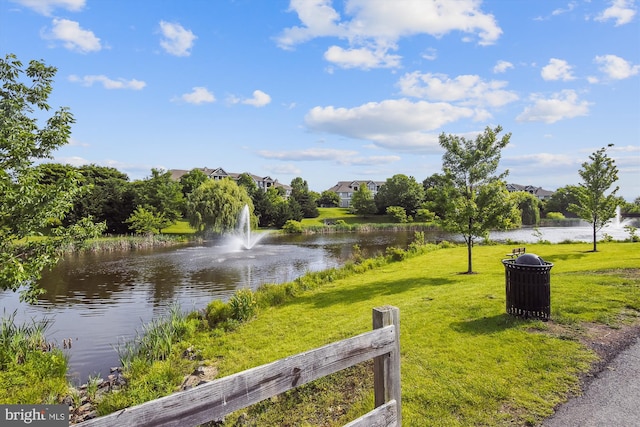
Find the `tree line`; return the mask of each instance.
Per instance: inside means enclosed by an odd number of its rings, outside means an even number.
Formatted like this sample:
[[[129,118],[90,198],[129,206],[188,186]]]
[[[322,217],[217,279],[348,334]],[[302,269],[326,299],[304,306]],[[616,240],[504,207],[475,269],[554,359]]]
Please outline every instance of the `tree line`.
[[[0,251],[0,289],[22,290],[21,298],[34,301],[41,291],[36,284],[42,270],[55,264],[63,246],[105,233],[117,234],[158,232],[183,217],[199,232],[224,232],[234,227],[239,213],[245,205],[249,205],[253,226],[281,228],[289,222],[318,216],[318,206],[338,206],[340,197],[329,190],[320,194],[309,190],[307,182],[299,176],[292,180],[290,196],[280,188],[259,189],[249,174],[241,175],[237,181],[229,179],[211,180],[200,170],[194,169],[176,181],[167,170],[151,169],[151,175],[142,180],[130,181],[127,175],[113,168],[94,165],[74,166],[43,162],[51,158],[55,150],[68,142],[74,117],[66,107],[58,108],[41,126],[38,118],[50,110],[48,99],[52,89],[56,68],[34,60],[26,66],[11,53],[0,60]],[[509,142],[511,133],[501,135],[502,127],[492,128],[488,127],[474,139],[442,134],[439,141],[444,151],[441,173],[433,174],[419,184],[414,177],[398,174],[388,179],[374,196],[364,184],[353,195],[351,210],[358,215],[387,214],[396,222],[435,221],[445,229],[462,235],[468,247],[468,273],[472,272],[472,247],[477,239],[486,237],[491,229],[505,229],[523,224],[537,224],[541,214],[575,215],[593,224],[594,252],[596,248],[596,232],[611,220],[618,205],[638,210],[639,198],[631,205],[616,195],[617,168],[604,147],[592,154],[579,171],[582,183],[560,189],[545,203],[525,192],[509,193],[504,182],[509,171],[498,173],[501,151]]]

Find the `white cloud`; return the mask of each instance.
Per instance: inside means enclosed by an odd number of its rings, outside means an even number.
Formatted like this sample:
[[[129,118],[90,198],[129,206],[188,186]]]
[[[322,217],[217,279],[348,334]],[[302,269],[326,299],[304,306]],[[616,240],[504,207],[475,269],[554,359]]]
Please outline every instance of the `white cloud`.
[[[86,159],[83,158],[78,156],[71,156],[69,157],[55,157],[55,161],[62,164],[69,165],[76,167],[82,166],[85,165],[92,163]]]
[[[95,36],[93,32],[81,28],[78,22],[65,19],[56,19],[52,21],[53,26],[50,32],[44,34],[44,38],[62,41],[65,48],[83,53],[98,51],[102,49],[101,43],[99,38]]]
[[[548,65],[542,68],[541,75],[544,80],[557,80],[568,81],[576,78],[572,75],[572,67],[567,62],[567,61],[555,58],[551,58]]]
[[[160,27],[163,38],[160,42],[161,47],[168,53],[177,56],[188,56],[192,53],[190,51],[193,46],[194,42],[197,37],[191,31],[186,29],[179,24],[175,23],[169,23],[164,21],[160,21]]]
[[[253,93],[253,97],[248,99],[242,100],[241,103],[258,107],[262,107],[268,105],[271,101],[271,97],[263,91],[259,90],[255,90]]]
[[[343,68],[359,68],[363,69],[380,68],[395,68],[400,66],[400,56],[387,54],[387,49],[379,48],[374,50],[365,47],[361,48],[353,48],[345,49],[334,45],[325,52],[324,57],[328,62],[331,62]]]
[[[259,156],[264,158],[291,161],[333,161],[338,164],[343,165],[351,165],[366,166],[387,164],[399,161],[401,159],[398,155],[378,156],[358,156],[358,152],[353,150],[326,149],[322,148],[309,148],[311,149],[284,151],[275,151],[263,150],[258,152]]]
[[[72,137],[70,137],[68,141],[68,146],[75,146],[84,147],[88,147],[91,146],[87,143],[82,142]]]
[[[494,67],[493,70],[494,73],[503,73],[510,69],[514,68],[514,65],[510,62],[502,60],[499,60]]]
[[[354,156],[358,152],[351,150],[325,149],[320,148],[312,148],[304,150],[278,151],[263,150],[258,152],[259,156],[270,159],[303,161],[336,160],[346,157]]]
[[[606,74],[609,78],[618,80],[625,79],[637,74],[640,70],[640,65],[633,65],[622,58],[615,55],[604,55],[602,56],[595,56],[594,62],[601,65],[600,70]]]
[[[515,118],[520,122],[535,122],[554,123],[560,120],[573,118],[588,115],[590,103],[586,101],[580,101],[576,92],[572,90],[565,90],[556,93],[550,98],[544,98],[539,95],[532,95],[533,105],[525,108],[523,112]]]
[[[347,165],[362,166],[385,165],[396,162],[401,160],[401,157],[396,155],[390,155],[386,156],[378,156],[343,158],[337,160],[339,164]]]
[[[276,165],[267,166],[264,168],[273,174],[284,175],[289,175],[302,176],[302,170],[294,165],[290,164],[278,164]]]
[[[503,81],[484,81],[477,75],[462,75],[452,79],[445,75],[428,73],[413,72],[404,75],[398,82],[402,94],[418,98],[423,98],[436,101],[457,102],[464,106],[480,106],[485,105],[493,107],[503,106],[518,99],[517,95],[513,92],[505,90],[507,82]]]
[[[531,154],[511,156],[506,156],[503,160],[507,163],[509,168],[520,168],[524,166],[528,168],[554,168],[572,166],[578,164],[579,160],[575,156],[562,154],[540,153],[534,153],[536,154]]]
[[[88,75],[81,77],[74,75],[70,75],[68,79],[72,82],[76,82],[81,84],[84,86],[91,86],[95,83],[101,83],[105,89],[124,89],[139,90],[143,89],[146,85],[145,81],[135,80],[137,79],[126,80],[121,78],[116,80],[111,79],[103,75]]]
[[[480,45],[491,45],[503,34],[493,15],[484,13],[479,7],[480,3],[475,0],[459,0],[454,2],[447,0],[406,0],[393,2],[362,0],[346,0],[343,13],[349,18],[343,19],[334,8],[331,0],[291,0],[289,11],[296,12],[302,25],[284,29],[276,39],[281,48],[288,49],[317,37],[334,37],[346,40],[350,46],[345,48],[335,46],[325,53],[325,58],[345,67],[398,67],[400,57],[386,54],[389,49],[394,49],[399,38],[420,34],[428,34],[438,38],[455,30],[465,33],[465,40],[471,36],[477,39]]]
[[[424,101],[413,102],[405,99],[371,102],[354,108],[316,107],[310,110],[305,117],[305,124],[313,131],[330,133],[352,138],[372,141],[379,146],[393,149],[438,152],[439,148],[437,135],[426,133],[463,118],[472,118],[476,113],[473,109],[454,106],[447,103],[432,103]]]
[[[175,101],[179,100],[188,103],[197,105],[205,103],[213,103],[216,99],[213,93],[212,93],[205,87],[193,87],[192,92],[183,94],[178,98],[173,100]]]
[[[59,8],[74,12],[80,11],[85,5],[86,0],[11,0],[14,2],[29,8],[40,14],[47,16],[51,15],[54,9]]]
[[[421,55],[422,58],[429,60],[433,60],[437,59],[437,50],[434,48],[427,48]]]
[[[565,9],[560,8],[553,10],[551,14],[554,16],[555,16],[570,12],[577,6],[576,2],[570,2],[567,6],[567,8]]]
[[[630,23],[635,16],[636,10],[634,7],[634,0],[613,0],[610,7],[604,10],[603,12],[596,16],[595,20],[598,21],[604,22],[612,19],[615,20],[615,26],[619,26]]]

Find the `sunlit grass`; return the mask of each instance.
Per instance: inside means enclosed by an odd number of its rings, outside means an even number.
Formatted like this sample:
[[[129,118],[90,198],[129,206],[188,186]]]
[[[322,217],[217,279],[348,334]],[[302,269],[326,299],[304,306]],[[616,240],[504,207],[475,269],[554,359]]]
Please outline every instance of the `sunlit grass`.
[[[602,243],[600,253],[589,252],[590,244],[575,243],[563,245],[527,245],[527,252],[537,254],[554,264],[551,273],[552,321],[546,322],[514,318],[505,313],[504,268],[500,261],[512,247],[503,245],[474,247],[474,275],[466,275],[466,247],[442,249],[429,245],[424,253],[402,261],[371,264],[362,268],[355,264],[282,285],[271,285],[256,293],[259,307],[256,318],[246,323],[214,323],[182,341],[162,366],[178,365],[181,348],[193,347],[204,359],[199,363],[216,365],[221,377],[370,330],[372,308],[389,304],[400,308],[401,332],[403,417],[405,425],[497,426],[535,424],[551,414],[554,407],[580,388],[579,379],[596,359],[596,355],[579,341],[580,325],[588,321],[616,327],[638,321],[640,305],[639,252],[633,243]],[[277,425],[297,419],[303,424],[342,425],[373,407],[371,379],[367,369],[355,369],[309,385],[273,400],[245,410],[256,425]],[[235,418],[229,415],[227,425],[233,425]],[[142,381],[149,386],[147,374]],[[138,401],[130,396],[128,403]]]

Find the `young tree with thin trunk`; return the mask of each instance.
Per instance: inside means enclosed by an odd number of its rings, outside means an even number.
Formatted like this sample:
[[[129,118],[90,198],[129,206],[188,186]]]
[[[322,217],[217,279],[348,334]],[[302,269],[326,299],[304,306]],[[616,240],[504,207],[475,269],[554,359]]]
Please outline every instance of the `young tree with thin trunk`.
[[[439,141],[441,146],[446,150],[443,159],[444,183],[441,188],[438,204],[443,207],[444,215],[439,220],[446,230],[462,234],[468,249],[468,274],[473,274],[472,249],[477,238],[486,238],[491,229],[506,229],[519,223],[519,213],[515,201],[509,194],[503,179],[509,171],[496,175],[502,150],[509,142],[511,134],[507,134],[498,140],[498,135],[503,129],[498,125],[495,129],[487,128],[473,140],[458,136],[441,134]]]
[[[597,252],[597,232],[610,222],[615,217],[616,208],[621,201],[615,195],[619,188],[617,185],[609,194],[605,194],[618,179],[618,170],[613,159],[606,154],[606,146],[589,156],[590,162],[584,162],[578,173],[584,182],[572,188],[577,201],[569,206],[569,210],[575,213],[581,218],[592,224],[593,242],[593,251]],[[607,147],[613,147],[612,143]]]
[[[14,55],[10,54],[0,60],[0,289],[16,291],[20,289],[20,299],[36,303],[37,296],[45,292],[37,284],[42,270],[55,265],[61,254],[61,249],[70,244],[80,242],[89,237],[100,234],[105,225],[96,225],[86,218],[68,227],[50,225],[61,223],[67,213],[72,209],[75,197],[81,193],[79,182],[81,175],[75,171],[68,171],[59,179],[48,182],[43,179],[43,172],[33,165],[36,161],[52,157],[52,152],[67,143],[74,120],[72,114],[65,108],[60,108],[39,128],[37,116],[47,112],[50,108],[48,101],[56,68],[48,66],[39,61],[31,61],[26,68]]]

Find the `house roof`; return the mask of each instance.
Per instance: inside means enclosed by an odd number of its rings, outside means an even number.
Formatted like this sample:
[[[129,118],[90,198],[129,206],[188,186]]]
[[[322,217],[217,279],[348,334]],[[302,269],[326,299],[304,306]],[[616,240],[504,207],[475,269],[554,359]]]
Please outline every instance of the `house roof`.
[[[351,181],[340,181],[335,185],[326,191],[332,191],[337,193],[348,192],[352,192],[356,191],[355,188],[364,185],[374,184],[378,188],[383,185],[385,181],[360,180],[359,180],[355,180]]]
[[[200,170],[210,178],[213,177],[228,177],[237,180],[243,173],[228,172],[220,167],[213,169],[206,167],[201,168],[193,168]],[[291,187],[285,184],[280,183],[277,179],[273,180],[270,176],[263,177],[247,172],[243,172],[251,176],[256,183],[263,182],[272,183],[273,186],[282,188],[286,190],[290,189]],[[168,170],[171,174],[171,179],[178,180],[184,175],[191,171],[190,170],[174,169]]]
[[[530,185],[524,185],[516,184],[510,183],[512,184],[507,184],[507,188],[510,192],[519,191],[524,191],[534,195],[538,197],[546,197],[550,196],[555,192],[548,190],[542,189],[541,187],[537,187]]]

